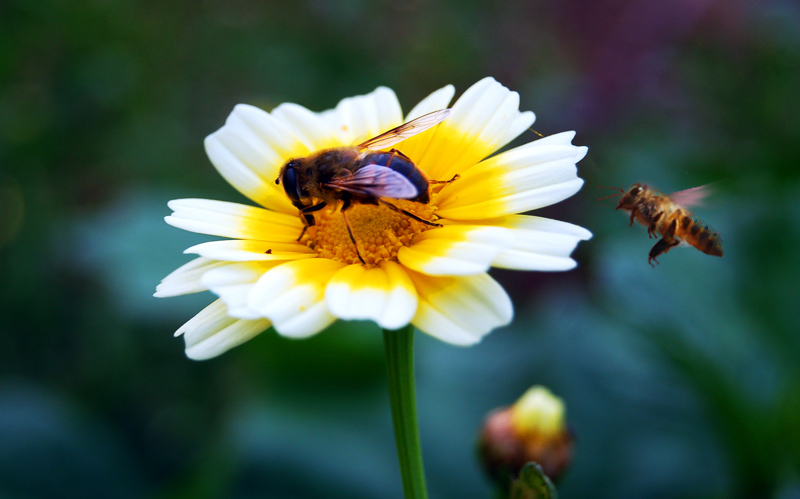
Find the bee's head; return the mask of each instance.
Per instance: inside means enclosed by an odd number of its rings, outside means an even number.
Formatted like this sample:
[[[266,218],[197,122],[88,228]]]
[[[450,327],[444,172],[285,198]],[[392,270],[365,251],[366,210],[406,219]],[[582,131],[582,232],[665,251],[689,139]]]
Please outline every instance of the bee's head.
[[[638,201],[643,192],[647,189],[647,185],[637,183],[632,185],[630,189],[623,195],[618,204],[616,209],[629,209],[633,208]]]
[[[282,184],[287,195],[294,204],[301,203],[301,199],[302,195],[301,190],[301,183],[299,179],[301,162],[297,160],[289,160],[283,167],[278,177],[275,181],[276,184]]]

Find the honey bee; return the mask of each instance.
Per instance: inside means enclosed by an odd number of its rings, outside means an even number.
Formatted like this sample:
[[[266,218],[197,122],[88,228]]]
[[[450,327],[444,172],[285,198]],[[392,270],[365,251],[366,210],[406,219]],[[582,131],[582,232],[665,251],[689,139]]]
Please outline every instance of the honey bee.
[[[622,196],[616,208],[630,211],[630,226],[636,220],[647,228],[648,234],[651,238],[658,234],[662,237],[649,252],[648,262],[654,268],[653,261],[657,262],[656,257],[669,251],[672,247],[680,245],[690,245],[707,254],[721,257],[723,253],[721,236],[699,220],[684,206],[697,205],[707,195],[708,189],[704,186],[689,189],[667,196],[653,190],[646,185],[637,183],[627,191],[617,188],[622,193],[611,196]]]
[[[419,217],[390,203],[382,198],[400,199],[426,203],[430,201],[429,184],[452,182],[456,177],[447,181],[431,180],[403,153],[393,148],[388,151],[381,150],[395,145],[436,125],[449,117],[451,109],[443,109],[422,116],[381,134],[355,146],[340,147],[322,150],[303,158],[291,159],[281,169],[275,184],[282,184],[287,195],[294,206],[298,208],[305,225],[298,241],[309,227],[315,225],[314,212],[342,201],[341,211],[349,236],[355,247],[359,260],[364,263],[345,212],[354,203],[383,205],[429,226],[441,226],[436,223]]]

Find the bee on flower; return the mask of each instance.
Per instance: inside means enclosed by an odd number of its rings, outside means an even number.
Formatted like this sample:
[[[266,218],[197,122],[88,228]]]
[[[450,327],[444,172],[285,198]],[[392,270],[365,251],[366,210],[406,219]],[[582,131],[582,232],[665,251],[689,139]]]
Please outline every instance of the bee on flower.
[[[177,330],[185,338],[187,355],[195,360],[215,357],[272,327],[281,335],[294,338],[313,336],[338,319],[372,320],[385,329],[397,329],[410,324],[439,339],[457,345],[473,345],[494,328],[510,323],[513,313],[508,295],[486,272],[492,267],[522,270],[563,271],[576,266],[570,255],[579,241],[591,238],[590,232],[573,224],[521,214],[571,197],[583,184],[575,168],[588,149],[570,144],[575,132],[562,132],[495,154],[534,123],[533,112],[519,112],[519,95],[489,77],[473,85],[451,105],[455,91],[451,84],[433,92],[404,116],[394,92],[384,86],[367,95],[344,99],[333,109],[317,114],[295,104],[282,104],[269,113],[248,105],[237,105],[222,128],[205,138],[207,155],[223,177],[258,206],[199,199],[174,200],[168,203],[173,212],[165,221],[178,228],[227,239],[198,244],[185,251],[199,256],[164,278],[154,296],[165,297],[209,290],[219,298]]]
[[[317,223],[312,213],[341,201],[341,213],[360,264],[368,265],[358,249],[358,244],[344,212],[354,203],[381,204],[416,221],[435,227],[442,226],[418,216],[389,202],[384,198],[405,199],[426,205],[430,200],[429,188],[431,183],[443,184],[447,182],[429,180],[406,155],[395,149],[385,152],[371,152],[370,148],[389,147],[426,130],[447,118],[451,110],[445,109],[424,115],[354,147],[343,147],[322,150],[302,159],[292,159],[282,167],[276,183],[283,184],[286,194],[300,211],[307,228]],[[305,228],[297,240],[316,244],[309,238],[304,239]]]

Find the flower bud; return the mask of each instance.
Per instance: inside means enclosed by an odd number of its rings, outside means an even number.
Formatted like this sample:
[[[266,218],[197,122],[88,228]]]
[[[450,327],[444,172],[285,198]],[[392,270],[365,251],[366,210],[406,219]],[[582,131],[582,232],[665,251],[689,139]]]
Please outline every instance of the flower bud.
[[[563,401],[543,386],[533,386],[512,406],[498,409],[489,414],[485,420],[479,440],[479,452],[484,467],[492,478],[502,485],[508,484],[509,477],[516,477],[525,464],[532,461],[538,463],[549,478],[555,481],[567,467],[571,460],[573,447],[572,436],[565,422],[565,407]]]

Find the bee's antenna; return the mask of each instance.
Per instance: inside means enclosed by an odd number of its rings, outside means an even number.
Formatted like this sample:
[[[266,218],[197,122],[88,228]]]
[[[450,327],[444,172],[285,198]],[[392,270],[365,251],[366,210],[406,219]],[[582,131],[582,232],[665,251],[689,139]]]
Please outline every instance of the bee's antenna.
[[[528,131],[529,130],[534,133],[538,135],[540,138],[544,138],[544,136],[539,132],[530,127],[528,127]]]
[[[616,187],[598,186],[598,188],[604,189],[608,189],[617,190],[621,193],[617,193],[597,199],[597,201],[604,200],[613,197],[624,195],[625,191],[622,188]]]

